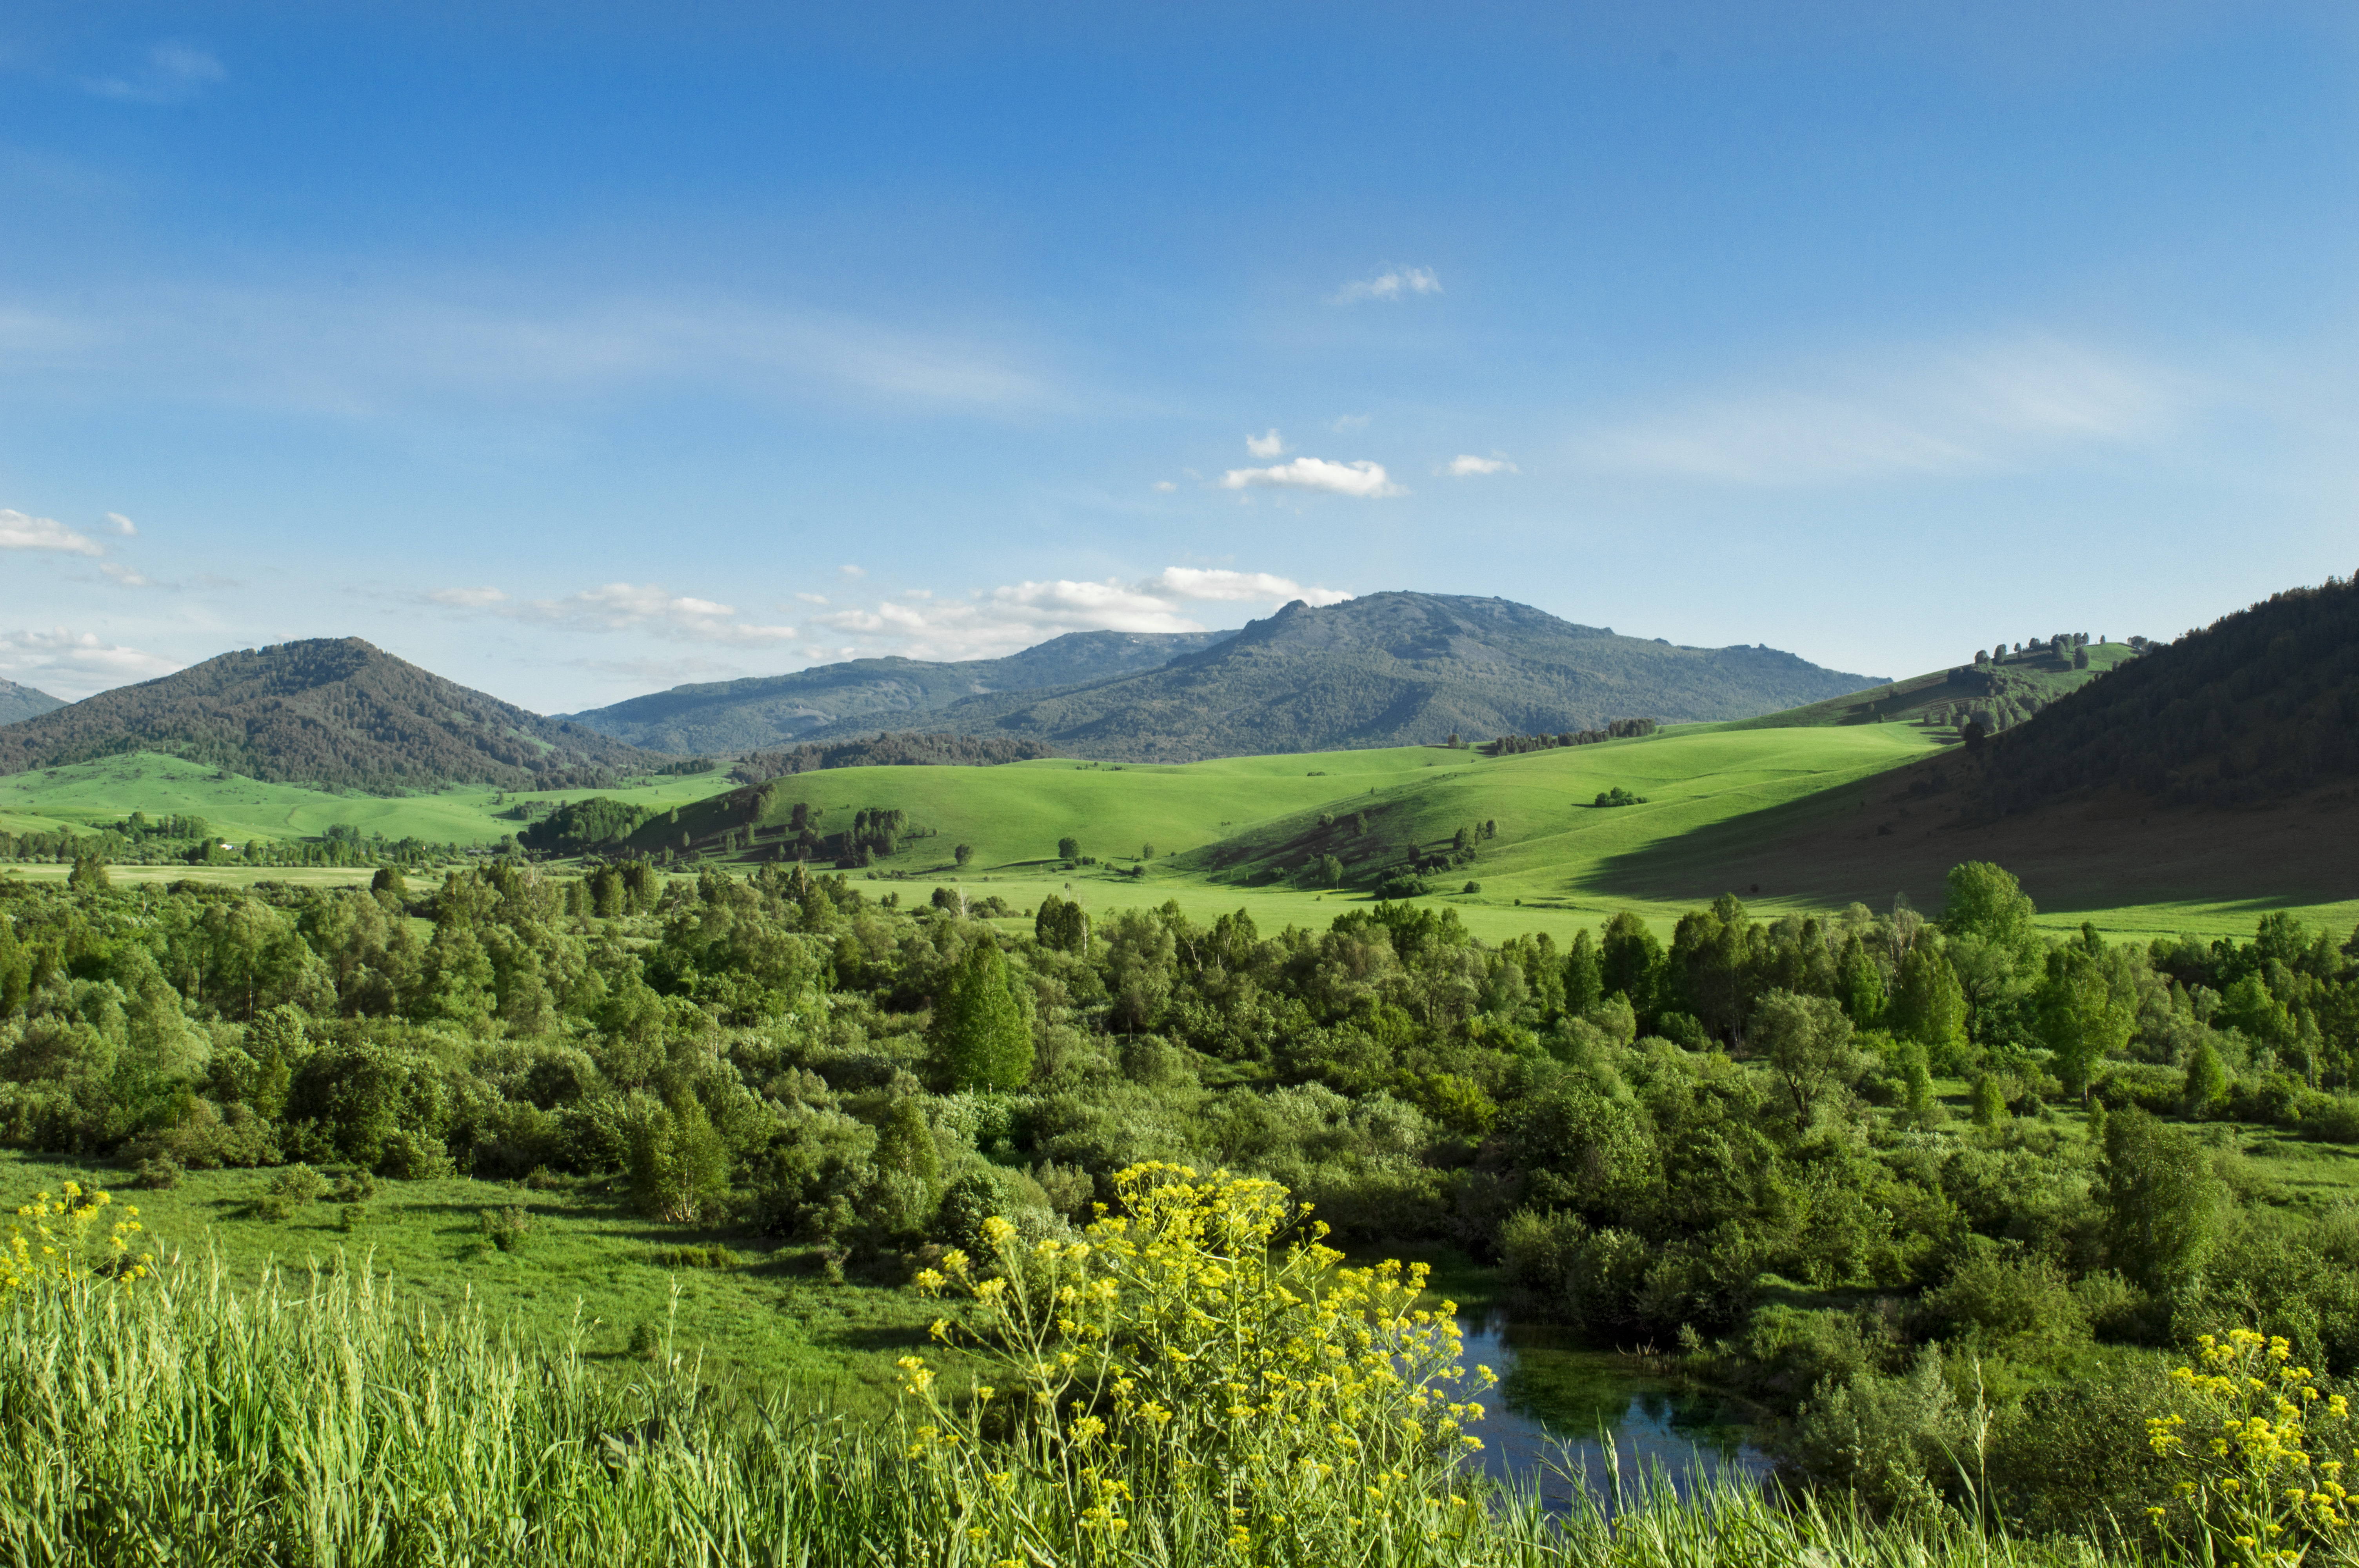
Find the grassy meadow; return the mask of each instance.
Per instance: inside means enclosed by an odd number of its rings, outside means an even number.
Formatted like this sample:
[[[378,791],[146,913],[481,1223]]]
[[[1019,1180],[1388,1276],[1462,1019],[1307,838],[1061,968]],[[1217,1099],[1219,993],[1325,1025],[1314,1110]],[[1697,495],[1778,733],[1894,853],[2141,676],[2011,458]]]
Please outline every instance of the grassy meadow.
[[[1225,759],[1179,765],[1042,761],[995,767],[880,767],[826,770],[779,779],[761,827],[778,827],[799,805],[817,811],[821,832],[840,831],[862,809],[901,809],[914,831],[874,868],[878,880],[962,884],[1027,909],[1050,892],[1103,910],[1173,902],[1194,918],[1247,908],[1261,926],[1321,925],[1366,891],[1304,888],[1292,873],[1321,847],[1320,816],[1370,813],[1370,838],[1346,849],[1354,870],[1447,846],[1462,826],[1496,824],[1473,865],[1427,878],[1432,894],[1485,939],[1544,930],[1561,937],[1626,908],[1666,933],[1684,910],[1732,890],[1765,914],[1822,912],[1824,888],[1768,885],[1731,865],[1801,810],[1817,816],[1864,810],[1871,779],[1954,743],[1954,730],[1913,721],[1930,699],[1900,682],[1889,715],[1824,704],[1780,717],[1791,722],[1676,727],[1649,737],[1490,759],[1474,751],[1421,747]],[[398,798],[333,793],[227,776],[168,757],[139,754],[0,779],[0,830],[23,833],[112,824],[136,811],[201,815],[228,838],[309,839],[334,826],[434,842],[490,843],[524,827],[519,812],[603,793],[665,812],[634,839],[640,848],[666,848],[684,834],[710,857],[715,834],[749,820],[724,773],[636,781],[616,789],[523,795],[459,790]],[[2112,936],[2245,935],[2272,907],[2344,930],[2359,922],[2359,899],[2332,903],[2186,899],[2111,903],[2100,895],[2040,900],[2042,926],[2063,933],[2089,921]],[[120,867],[123,881],[342,885],[367,876],[365,870]],[[1098,864],[1069,867],[1055,858],[1059,839],[1071,836]],[[1594,797],[1618,786],[1644,803],[1600,808]],[[35,880],[65,874],[64,866],[17,867]],[[951,856],[959,843],[976,852],[962,871]],[[1889,890],[1863,890],[1858,896],[1888,905]]]
[[[325,1197],[296,1204],[286,1219],[266,1218],[256,1207],[280,1173],[276,1168],[190,1171],[170,1190],[137,1190],[120,1167],[0,1149],[0,1189],[13,1205],[71,1180],[137,1206],[158,1255],[202,1268],[216,1263],[243,1288],[274,1268],[299,1277],[316,1269],[364,1264],[390,1278],[413,1306],[452,1314],[471,1305],[542,1342],[560,1343],[579,1330],[587,1361],[624,1374],[646,1357],[628,1354],[632,1334],[643,1325],[671,1341],[711,1381],[793,1390],[798,1398],[872,1412],[885,1408],[897,1357],[923,1347],[938,1310],[908,1292],[826,1278],[814,1249],[786,1246],[756,1233],[658,1222],[638,1214],[611,1184],[568,1180],[549,1190],[468,1177],[383,1182],[345,1227],[345,1206]],[[484,1211],[522,1208],[530,1227],[521,1246],[505,1251],[485,1239]],[[691,1260],[694,1249],[727,1249],[736,1266],[717,1268]]]
[[[525,826],[516,810],[526,802],[561,803],[603,793],[642,804],[666,806],[699,799],[728,785],[724,773],[636,780],[610,790],[550,792],[532,795],[465,788],[424,795],[384,796],[259,782],[159,754],[136,753],[0,778],[0,830],[25,833],[107,826],[140,810],[154,817],[175,814],[201,816],[225,838],[299,839],[320,838],[331,826],[346,826],[391,839],[412,838],[436,843],[491,842]]]

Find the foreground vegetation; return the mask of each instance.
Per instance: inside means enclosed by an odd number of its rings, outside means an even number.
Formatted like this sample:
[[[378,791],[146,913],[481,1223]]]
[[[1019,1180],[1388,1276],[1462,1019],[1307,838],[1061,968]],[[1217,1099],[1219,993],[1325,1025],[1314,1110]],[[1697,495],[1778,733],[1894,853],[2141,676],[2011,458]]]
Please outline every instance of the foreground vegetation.
[[[653,1272],[755,1274],[759,1289],[695,1287],[666,1319],[679,1348],[713,1339],[717,1371],[828,1371],[832,1348],[903,1357],[920,1314],[941,1310],[958,1357],[901,1368],[906,1399],[948,1399],[861,1463],[908,1465],[954,1432],[963,1454],[1028,1437],[962,1399],[976,1357],[1032,1334],[1016,1370],[1058,1362],[1055,1410],[1119,1426],[1163,1410],[1194,1451],[1226,1452],[1216,1417],[1269,1403],[1267,1390],[1194,1388],[1185,1411],[1104,1357],[1147,1335],[1205,1331],[1276,1354],[1234,1301],[1214,1312],[1125,1253],[1122,1226],[1147,1225],[1173,1167],[1239,1172],[1193,1207],[1252,1214],[1287,1254],[1289,1190],[1355,1255],[1450,1249],[1484,1261],[1517,1310],[1656,1357],[1753,1400],[1788,1476],[1884,1519],[1967,1519],[2159,1549],[2198,1525],[2144,1422],[2184,1405],[2158,1357],[2232,1325],[2275,1336],[2324,1407],[2359,1366],[2359,1213],[2347,1199],[2359,1125],[2359,973],[2335,935],[2272,914],[2245,942],[2043,936],[2030,900],[1995,866],[1958,867],[1939,922],[1907,908],[1761,921],[1732,896],[1658,930],[1627,914],[1571,936],[1478,940],[1451,910],[1395,902],[1351,907],[1317,930],[1136,909],[1101,919],[1060,895],[1010,908],[950,884],[888,908],[874,884],[788,864],[667,879],[643,860],[565,878],[505,860],[412,888],[390,867],[369,887],[113,887],[95,862],[67,884],[0,878],[0,1139],[31,1155],[112,1166],[166,1217],[197,1181],[293,1259],[429,1237],[403,1260],[455,1313],[471,1287],[517,1314],[463,1333],[536,1390],[573,1386],[538,1368],[559,1336],[602,1422],[647,1392]],[[1039,1473],[1127,1486],[1148,1558],[1209,1552],[1224,1510],[1168,1474],[1057,1461]],[[115,1328],[167,1360],[220,1342],[206,1322],[313,1322],[279,1294],[243,1305],[182,1270],[137,1300],[185,1304]],[[1269,1279],[1296,1303],[1353,1299],[1375,1332],[1444,1308],[1394,1274],[1352,1279],[1315,1253]],[[745,1403],[689,1452],[776,1469],[780,1440]],[[1189,1232],[1216,1257],[1184,1278],[1216,1292],[1279,1264],[1264,1247]],[[709,1323],[751,1308],[803,1344],[726,1346]],[[810,1328],[855,1295],[893,1304],[831,1348]],[[1406,1468],[1425,1504],[1447,1496],[1437,1447]],[[60,1362],[54,1319],[24,1367],[81,1367],[96,1338]],[[1113,1299],[1160,1302],[1150,1323],[1091,1315]],[[981,1460],[941,1509],[1015,1470]],[[899,1474],[880,1508],[916,1508],[924,1488]],[[335,1313],[380,1313],[352,1273]],[[198,1210],[161,1240],[192,1256]],[[566,1260],[527,1286],[520,1260]]]

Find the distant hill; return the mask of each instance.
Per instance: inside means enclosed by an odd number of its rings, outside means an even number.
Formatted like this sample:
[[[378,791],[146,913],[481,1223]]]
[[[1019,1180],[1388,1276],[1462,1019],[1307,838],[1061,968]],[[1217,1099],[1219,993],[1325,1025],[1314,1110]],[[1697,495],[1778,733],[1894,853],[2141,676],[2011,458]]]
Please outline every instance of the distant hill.
[[[355,638],[304,641],[231,653],[160,679],[114,689],[0,729],[0,775],[138,752],[165,752],[266,782],[310,784],[386,794],[464,782],[516,789],[597,787],[622,774],[651,773],[670,762],[569,722],[543,718],[442,678]]]
[[[11,724],[66,706],[62,701],[35,688],[5,679],[0,679],[0,726]]]
[[[2351,829],[2359,800],[2359,584],[2332,581],[2321,588],[2290,590],[2122,664],[1978,747],[1952,746],[1939,757],[1635,853],[1607,870],[1604,886],[1635,894],[1710,882],[1828,900],[1887,901],[1896,889],[1938,903],[1942,872],[1962,860],[1994,860],[2017,872],[2042,906],[2064,909],[2181,900],[2255,900],[2263,906],[2346,900],[2359,885],[2359,834]]]
[[[1437,743],[1455,732],[1469,740],[1596,729],[1617,718],[1647,717],[1669,722],[1735,719],[1820,700],[1878,684],[1873,677],[1830,671],[1767,647],[1686,648],[1570,622],[1530,607],[1495,599],[1386,591],[1318,610],[1298,600],[1212,647],[1177,657],[1160,667],[1063,690],[971,696],[944,708],[933,722],[958,733],[1036,738],[1075,756],[1105,760],[1179,762],[1212,757]]]
[[[936,733],[879,733],[872,737],[830,743],[810,743],[782,751],[751,753],[738,760],[729,776],[739,784],[759,784],[774,778],[819,770],[854,767],[951,765],[989,766],[1050,758],[1055,752],[1039,741],[1000,737],[973,738]]]
[[[1980,721],[1986,734],[1995,734],[2029,719],[2050,704],[2137,655],[2137,650],[2126,643],[2090,642],[2074,650],[2052,641],[2030,644],[2022,652],[1924,675],[1805,706],[1733,722],[1730,729],[1787,728],[1868,723],[1911,722],[1957,728],[1971,719]],[[2086,667],[2077,665],[2076,652],[2087,654]]]
[[[1235,634],[1230,632],[1155,634],[1100,631],[1065,634],[1006,658],[938,663],[889,656],[818,666],[788,675],[685,686],[562,718],[641,747],[675,753],[739,753],[782,748],[823,733],[835,740],[926,722],[954,703],[981,695],[1085,685],[1160,665],[1178,655],[1202,651]]]

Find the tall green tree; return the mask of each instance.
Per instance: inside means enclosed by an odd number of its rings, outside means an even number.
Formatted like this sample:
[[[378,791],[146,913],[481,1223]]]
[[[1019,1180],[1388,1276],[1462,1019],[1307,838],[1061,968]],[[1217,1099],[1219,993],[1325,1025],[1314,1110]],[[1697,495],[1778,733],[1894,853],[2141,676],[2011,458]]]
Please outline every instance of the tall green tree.
[[[1774,990],[1763,998],[1753,1017],[1750,1041],[1778,1078],[1799,1122],[1809,1123],[1817,1107],[1832,1092],[1848,1087],[1858,1076],[1859,1062],[1852,1044],[1854,1028],[1838,1005],[1828,999]]]
[[[2223,1192],[2202,1147],[2184,1130],[2169,1126],[2137,1108],[2130,1106],[2107,1118],[2099,1200],[2104,1217],[2104,1240],[2112,1264],[2147,1290],[2169,1290],[2199,1275],[2215,1242]]]
[[[1017,990],[1022,982],[1010,969],[996,945],[987,939],[976,941],[953,970],[933,1011],[937,1059],[943,1079],[957,1089],[1011,1090],[1021,1088],[1030,1078],[1034,1055],[1028,1008]]]

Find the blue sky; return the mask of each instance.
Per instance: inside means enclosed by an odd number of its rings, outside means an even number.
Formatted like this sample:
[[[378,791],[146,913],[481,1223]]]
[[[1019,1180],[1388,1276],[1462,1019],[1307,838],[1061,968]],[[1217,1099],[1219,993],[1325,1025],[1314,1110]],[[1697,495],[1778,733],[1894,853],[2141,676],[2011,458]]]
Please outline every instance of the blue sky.
[[[2359,15],[2342,5],[1949,5],[734,7],[15,5],[0,15],[0,673],[71,698],[244,645],[348,633],[545,712],[857,654],[995,655],[1071,629],[1234,626],[1284,601],[1408,588],[1518,599],[1576,621],[1697,644],[1767,643],[1837,668],[1897,676],[2060,629],[2166,637],[2282,588],[2358,568]]]

